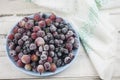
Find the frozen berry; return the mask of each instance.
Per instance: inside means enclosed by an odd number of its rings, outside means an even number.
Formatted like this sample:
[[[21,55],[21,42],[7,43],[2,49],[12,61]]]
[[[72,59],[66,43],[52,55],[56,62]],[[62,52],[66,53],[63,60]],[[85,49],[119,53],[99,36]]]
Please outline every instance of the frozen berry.
[[[34,32],[36,32],[40,30],[40,27],[38,26],[34,26],[33,29]]]
[[[23,55],[23,53],[21,51],[18,55],[18,58],[21,59]]]
[[[24,33],[25,29],[24,31],[24,28],[19,28],[18,31],[18,33],[22,33],[20,34]]]
[[[45,60],[47,60],[47,55],[46,54],[42,54],[40,57],[40,59],[44,61]]]
[[[27,31],[25,35],[30,36],[31,36],[31,31]]]
[[[18,68],[19,67],[23,67],[24,65],[21,60],[18,60],[17,63]]]
[[[44,45],[44,50],[46,50],[44,51],[49,50],[49,45],[45,44],[47,45]]]
[[[39,46],[39,52],[42,52],[43,51],[43,47],[41,46]]]
[[[68,49],[70,52],[73,48],[73,47],[71,43],[66,43],[66,47],[65,45],[66,49]]]
[[[63,55],[61,54],[63,53],[59,52],[57,53],[58,57],[61,57]]]
[[[18,45],[15,50],[18,54],[19,53],[21,49],[20,45],[19,47]]]
[[[45,62],[44,67],[46,71],[49,70],[50,70],[51,66],[49,62]]]
[[[20,39],[18,41],[18,45],[22,46],[24,42],[22,41],[24,40]]]
[[[53,35],[51,33],[47,33],[47,36],[49,39],[53,39]]]
[[[55,39],[55,45],[58,46],[59,46],[59,40]]]
[[[21,34],[20,33],[16,33],[14,36],[15,39],[20,39],[21,38]]]
[[[25,34],[22,38],[23,41],[26,41],[29,37],[26,35]]]
[[[40,74],[44,72],[44,66],[42,65],[38,65],[37,68],[37,70]]]
[[[49,57],[47,59],[48,62],[52,63],[52,59],[53,58]]]
[[[35,39],[35,42],[37,46],[41,46],[45,44],[45,42],[43,38],[41,37],[39,37]]]
[[[54,51],[50,51],[49,54],[51,57],[54,57],[55,54]]]
[[[11,56],[15,56],[16,55],[16,51],[14,50],[10,50],[10,52],[9,52]]]
[[[49,43],[50,44],[54,44],[54,40],[50,40]]]
[[[45,32],[41,30],[37,32],[37,36],[40,37],[44,37],[45,36]]]
[[[36,39],[37,38],[37,34],[36,33],[32,33],[31,36],[32,39]]]
[[[27,29],[31,29],[32,28],[34,24],[33,25],[33,21],[28,21],[25,25],[26,30]]]
[[[73,45],[74,41],[74,38],[73,37],[69,37],[67,40],[68,43],[72,43]]]
[[[56,15],[53,13],[52,13],[49,18],[53,21],[56,19]]]
[[[57,68],[55,64],[53,63],[52,62],[50,70],[51,72],[55,72]]]
[[[63,53],[68,54],[68,52],[69,54],[68,49],[63,49]]]
[[[50,31],[53,32],[55,32],[57,28],[53,25],[50,26]]]
[[[31,60],[34,61],[38,61],[38,56],[34,54],[32,55],[31,56]]]
[[[28,55],[24,55],[21,57],[21,61],[26,64],[29,63],[30,63],[30,56]]]
[[[38,25],[42,28],[46,26],[46,25],[45,21],[41,20],[42,21],[39,21]]]
[[[62,63],[62,60],[60,59],[58,59],[56,64],[58,68],[59,67],[60,67]]]
[[[66,38],[68,38],[72,36],[73,36],[74,32],[73,34],[73,31],[69,30],[66,35]]]
[[[32,18],[36,21],[40,21],[41,19],[41,17],[39,13],[35,13],[37,14],[34,14],[34,18]]]
[[[8,39],[13,40],[14,38],[14,33],[13,35],[12,33],[8,35]]]
[[[17,25],[15,28],[14,26],[13,32],[14,34],[18,32],[19,27]]]
[[[42,54],[44,54],[48,56],[48,51],[42,51]]]
[[[36,44],[32,43],[30,45],[30,50],[35,50],[37,48]]]
[[[63,40],[59,40],[59,42],[62,46],[63,43]]]
[[[62,33],[65,34],[66,34],[68,30],[69,29],[65,27],[63,28],[62,29]]]
[[[51,51],[55,50],[55,46],[51,44],[50,46],[49,44],[49,47]]]
[[[71,62],[71,58],[69,57],[65,57],[64,62],[67,64]]]
[[[45,21],[48,27],[49,26],[50,26],[52,22],[51,19],[46,19]]]
[[[74,58],[74,54],[73,53],[69,53],[69,56],[72,60]]]
[[[32,68],[30,64],[26,64],[24,67],[25,69],[30,71]]]
[[[9,49],[11,50],[15,49],[15,44],[13,43],[9,45]]]
[[[45,61],[41,60],[39,60],[39,64],[42,65],[43,65]]]
[[[57,29],[58,34],[63,33],[61,32],[62,30],[61,29]]]
[[[41,56],[41,53],[38,51],[37,51],[34,53],[38,56]]]
[[[65,40],[65,38],[64,34],[61,34],[60,37],[61,40]]]
[[[49,40],[50,39],[46,36],[44,36],[44,39],[47,43]]]

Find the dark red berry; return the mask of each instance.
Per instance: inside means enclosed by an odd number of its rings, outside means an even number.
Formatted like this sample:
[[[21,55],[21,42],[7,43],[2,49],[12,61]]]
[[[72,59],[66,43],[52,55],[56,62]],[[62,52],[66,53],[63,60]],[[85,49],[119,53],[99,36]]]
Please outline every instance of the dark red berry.
[[[36,39],[37,38],[37,34],[36,33],[32,33],[31,36],[32,39]]]
[[[12,33],[8,35],[8,39],[13,40],[14,38],[14,33],[13,35]]]
[[[17,63],[18,68],[19,67],[23,67],[24,65],[21,60],[18,60]]]

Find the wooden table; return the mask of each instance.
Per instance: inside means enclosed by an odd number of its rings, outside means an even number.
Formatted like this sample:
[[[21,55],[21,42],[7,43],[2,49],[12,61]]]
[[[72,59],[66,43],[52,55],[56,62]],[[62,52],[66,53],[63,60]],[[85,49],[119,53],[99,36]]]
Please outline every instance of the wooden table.
[[[83,49],[81,50],[79,55],[76,60],[74,64],[69,67],[69,68],[62,72],[56,75],[48,77],[44,77],[44,78],[32,76],[25,74],[15,69],[11,64],[6,55],[5,48],[5,39],[8,32],[14,24],[24,16],[30,14],[41,11],[46,11],[45,9],[41,9],[41,7],[39,7],[32,3],[28,2],[28,0],[1,0],[0,3],[0,37],[0,79],[25,79],[34,80],[38,79],[45,80],[43,79],[50,80],[66,80],[64,79],[71,80],[100,80],[100,79],[96,71],[93,66],[88,57],[85,53]],[[118,36],[118,43],[119,45],[120,43],[120,21],[120,9],[119,4],[117,7],[111,8],[107,7],[107,9],[105,8],[102,9],[102,13],[106,13],[110,15],[110,20],[113,25],[117,28]],[[120,80],[120,68],[119,70],[120,64],[120,57],[119,55],[116,61],[117,64],[115,65],[116,69],[114,74],[113,76],[113,80]],[[120,47],[118,44],[118,49],[117,50],[119,54]]]

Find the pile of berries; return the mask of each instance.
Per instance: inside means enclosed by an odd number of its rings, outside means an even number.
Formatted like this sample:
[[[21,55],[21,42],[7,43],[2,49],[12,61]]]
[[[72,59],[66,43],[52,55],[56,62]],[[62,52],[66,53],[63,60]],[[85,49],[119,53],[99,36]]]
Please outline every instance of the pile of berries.
[[[33,18],[29,17],[26,17],[19,22],[18,23],[11,32],[8,36],[8,42],[9,54],[13,59],[15,61],[17,66],[25,69],[26,70],[42,73],[45,72],[52,72],[56,71],[57,68],[65,65],[70,63],[73,60],[74,56],[73,50],[77,49],[79,46],[75,31],[72,29],[70,24],[66,22],[61,17],[57,17],[56,15],[52,13],[49,15],[48,15],[44,13],[37,13],[33,15]]]

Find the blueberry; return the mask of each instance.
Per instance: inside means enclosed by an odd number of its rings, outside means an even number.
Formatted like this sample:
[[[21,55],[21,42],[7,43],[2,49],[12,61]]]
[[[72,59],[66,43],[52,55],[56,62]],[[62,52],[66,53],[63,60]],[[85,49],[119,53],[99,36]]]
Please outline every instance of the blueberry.
[[[26,41],[29,37],[26,35],[25,34],[22,38],[23,41]]]
[[[24,42],[22,41],[24,40],[20,39],[18,41],[18,45],[22,46]]]
[[[55,46],[51,44],[52,45],[49,45],[50,50],[53,51],[55,48]]]
[[[62,33],[65,34],[66,34],[68,30],[69,29],[65,27],[63,28],[62,29]]]
[[[61,54],[63,53],[59,52],[57,53],[58,57],[61,57],[63,55]]]
[[[55,54],[54,51],[50,51],[49,53],[50,57],[54,57]]]
[[[59,58],[56,63],[56,66],[59,67],[61,66],[62,62],[61,58],[60,60]]]
[[[21,37],[21,33],[16,33],[14,37],[16,39],[20,39]]]
[[[49,50],[49,45],[45,44],[47,45],[44,45],[44,50],[47,51]]]
[[[32,43],[30,45],[30,50],[35,50],[37,48],[36,44]]]
[[[71,58],[69,57],[65,57],[64,61],[66,65],[67,64],[71,62]]]
[[[41,30],[37,32],[37,36],[40,37],[44,37],[45,36],[45,32]]]
[[[50,26],[50,31],[53,32],[55,32],[57,28],[53,25]]]
[[[45,60],[47,60],[47,55],[46,54],[42,54],[40,57],[40,59],[44,61]]]
[[[43,47],[41,46],[39,46],[39,52],[42,52],[43,51]]]
[[[51,66],[49,62],[45,62],[44,66],[45,70],[50,70]]]
[[[21,49],[20,45],[19,47],[18,45],[15,50],[18,54],[19,53]]]

